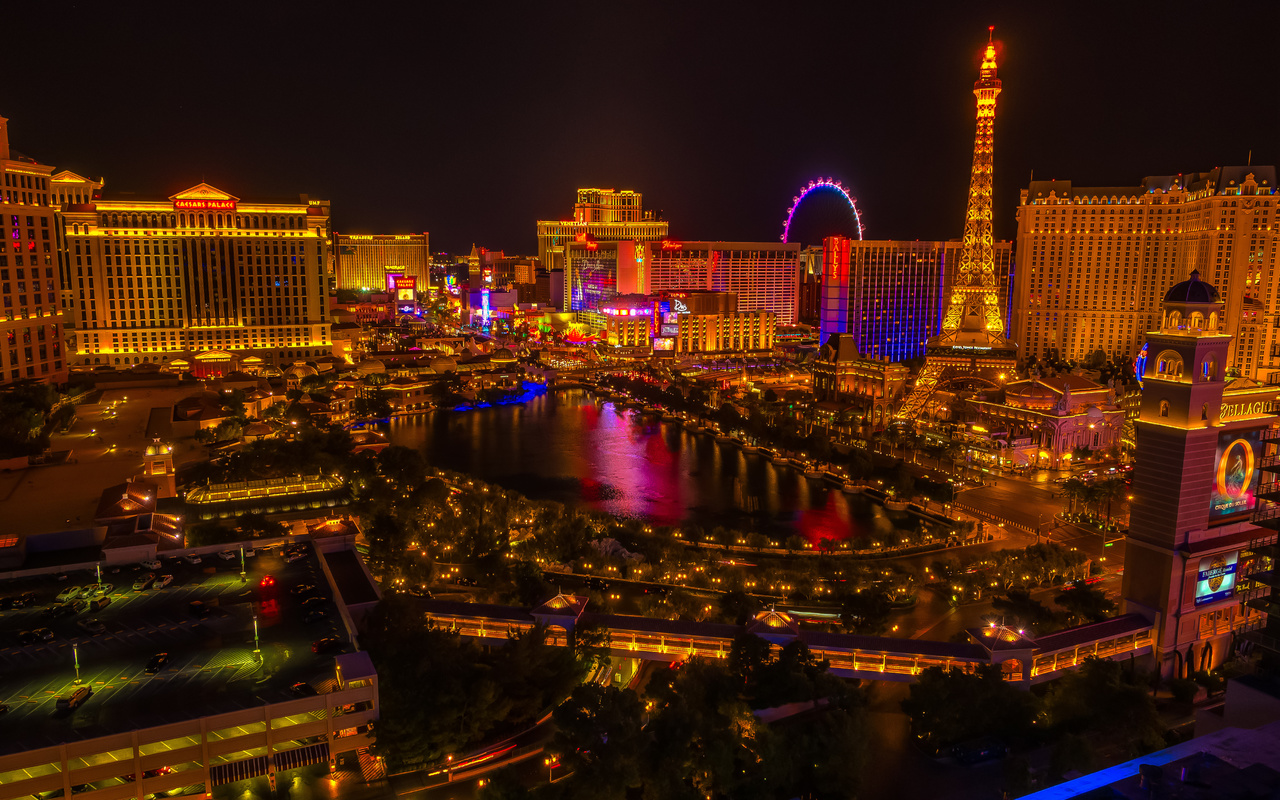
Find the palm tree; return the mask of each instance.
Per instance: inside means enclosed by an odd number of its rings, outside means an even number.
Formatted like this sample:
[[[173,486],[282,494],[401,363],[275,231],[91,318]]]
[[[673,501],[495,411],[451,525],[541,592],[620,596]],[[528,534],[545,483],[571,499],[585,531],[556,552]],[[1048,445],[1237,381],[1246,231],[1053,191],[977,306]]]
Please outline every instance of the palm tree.
[[[1100,506],[1104,501],[1106,505],[1105,521],[1108,526],[1111,522],[1111,516],[1112,502],[1122,496],[1126,491],[1123,480],[1117,478],[1110,478],[1095,485],[1094,490],[1096,494],[1096,501]]]
[[[1087,497],[1089,490],[1089,485],[1078,478],[1074,477],[1066,480],[1062,486],[1062,495],[1070,500],[1069,513],[1074,514],[1074,508],[1077,500],[1083,500]]]

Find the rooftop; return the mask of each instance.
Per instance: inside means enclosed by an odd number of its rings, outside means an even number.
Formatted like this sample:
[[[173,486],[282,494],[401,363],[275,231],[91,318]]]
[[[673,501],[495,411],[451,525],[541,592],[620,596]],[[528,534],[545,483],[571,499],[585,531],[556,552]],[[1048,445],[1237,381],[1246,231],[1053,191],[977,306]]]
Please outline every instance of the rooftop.
[[[105,608],[58,617],[44,614],[60,591],[96,582],[94,572],[73,573],[63,582],[49,575],[0,582],[0,597],[35,591],[38,600],[26,609],[0,611],[0,701],[12,707],[0,729],[0,755],[289,700],[293,682],[306,681],[322,691],[334,686],[334,655],[312,654],[310,643],[325,636],[347,637],[330,602],[320,604],[330,612],[324,621],[303,623],[303,596],[289,590],[302,583],[313,585],[317,596],[332,598],[332,592],[314,555],[287,565],[279,553],[262,552],[247,561],[247,580],[241,582],[239,558],[224,560],[208,554],[198,566],[168,558],[156,575],[173,575],[173,582],[160,590],[151,585],[135,592],[135,581],[148,572],[134,565],[102,572],[101,581],[112,585]],[[93,694],[78,710],[68,713],[55,710],[56,698],[69,694],[74,685],[78,657],[81,681]],[[20,644],[19,633],[47,627],[53,638],[30,645]],[[148,661],[160,652],[169,654],[169,663],[153,675],[144,671]],[[97,618],[105,628],[96,634],[79,626],[89,618]],[[209,609],[203,617],[194,616],[188,605],[198,599]],[[262,663],[255,661],[255,613]],[[275,582],[267,588],[259,584],[268,574]]]

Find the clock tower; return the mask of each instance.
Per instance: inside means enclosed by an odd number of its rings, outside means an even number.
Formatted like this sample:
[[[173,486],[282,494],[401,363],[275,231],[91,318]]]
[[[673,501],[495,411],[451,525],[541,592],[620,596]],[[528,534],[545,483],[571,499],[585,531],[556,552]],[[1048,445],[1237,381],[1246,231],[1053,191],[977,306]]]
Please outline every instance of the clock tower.
[[[1123,592],[1125,611],[1145,614],[1156,622],[1154,653],[1163,675],[1181,676],[1222,662],[1234,631],[1246,623],[1234,591],[1239,554],[1260,532],[1251,522],[1266,429],[1272,426],[1276,389],[1244,381],[1227,382],[1225,373],[1232,336],[1224,332],[1224,305],[1217,290],[1193,271],[1187,280],[1176,285],[1165,294],[1160,330],[1148,332],[1140,414],[1136,424],[1136,450],[1130,530],[1126,541]],[[1232,402],[1233,395],[1242,399],[1262,398],[1256,402]]]

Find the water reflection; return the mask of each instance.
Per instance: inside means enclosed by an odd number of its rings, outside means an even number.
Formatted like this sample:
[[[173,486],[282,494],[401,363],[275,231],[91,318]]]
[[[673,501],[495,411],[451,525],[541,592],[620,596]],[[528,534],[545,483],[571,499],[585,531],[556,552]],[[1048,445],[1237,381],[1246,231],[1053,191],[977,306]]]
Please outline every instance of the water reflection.
[[[676,423],[665,423],[594,400],[587,392],[575,390],[547,393],[519,406],[502,406],[463,412],[445,411],[394,420],[389,429],[391,442],[422,450],[432,465],[470,474],[520,492],[532,498],[553,500],[662,524],[693,524],[760,532],[778,539],[796,532],[815,544],[824,539],[888,539],[897,524],[911,524],[863,495],[849,495],[791,469],[703,435],[689,433]]]

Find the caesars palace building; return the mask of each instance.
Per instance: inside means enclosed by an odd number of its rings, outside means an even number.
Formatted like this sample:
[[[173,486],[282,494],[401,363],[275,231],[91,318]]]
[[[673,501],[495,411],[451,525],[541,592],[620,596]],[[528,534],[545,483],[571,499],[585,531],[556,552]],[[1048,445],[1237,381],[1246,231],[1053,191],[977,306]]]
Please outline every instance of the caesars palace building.
[[[74,327],[73,366],[117,366],[145,363],[164,364],[182,355],[213,351],[238,351],[272,364],[329,354],[330,344],[326,275],[330,241],[330,203],[301,196],[295,201],[246,201],[203,183],[162,200],[95,198],[101,184],[64,172],[54,178],[72,198],[91,201],[64,204],[63,302]],[[86,183],[83,192],[74,192],[77,182]]]

